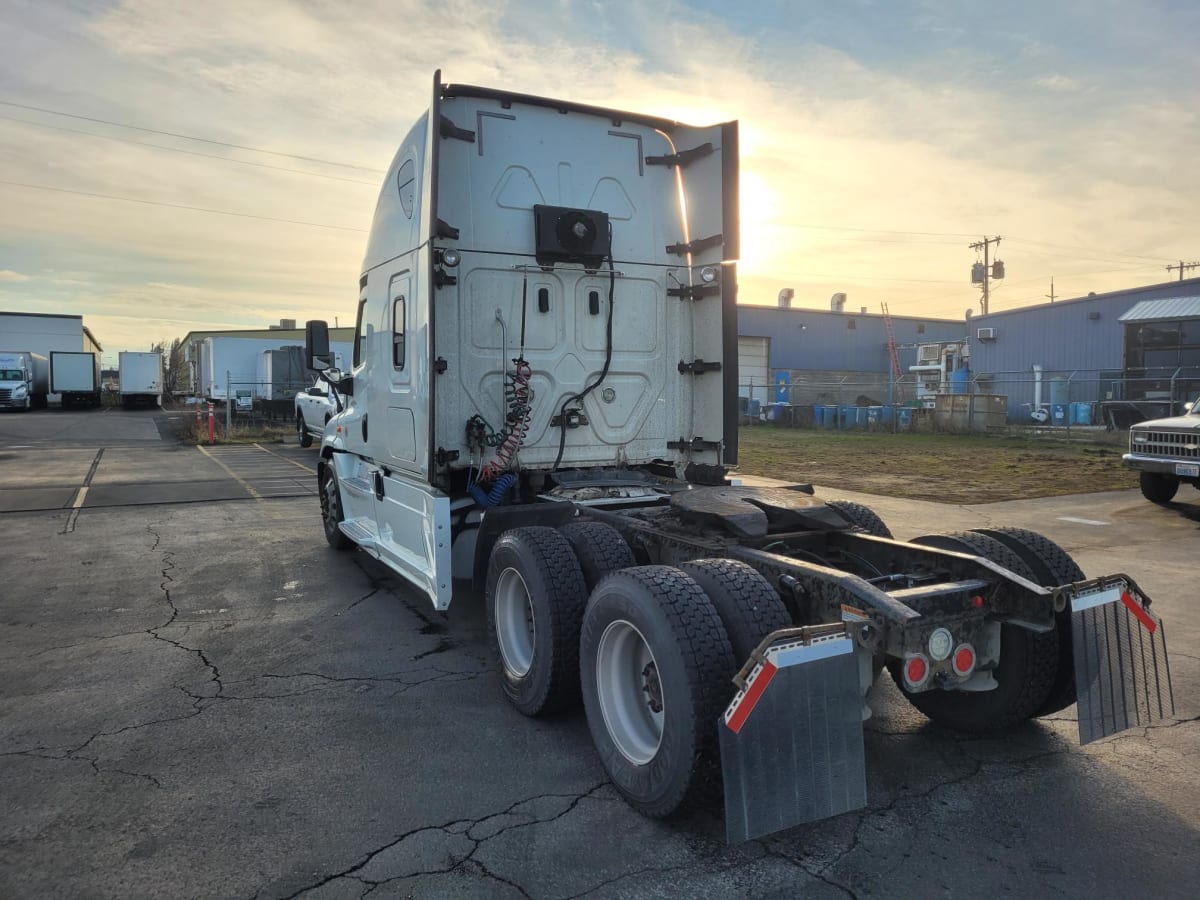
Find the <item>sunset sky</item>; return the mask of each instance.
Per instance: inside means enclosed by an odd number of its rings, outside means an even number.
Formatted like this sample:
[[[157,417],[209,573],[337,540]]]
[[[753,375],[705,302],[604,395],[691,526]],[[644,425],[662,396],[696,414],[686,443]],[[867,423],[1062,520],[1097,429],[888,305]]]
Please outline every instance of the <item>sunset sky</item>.
[[[382,172],[412,121],[427,106],[433,69],[445,79],[640,111],[702,124],[738,118],[742,129],[742,303],[772,303],[783,286],[796,289],[795,305],[828,309],[830,293],[846,291],[849,308],[959,319],[979,301],[969,281],[973,239],[999,234],[1008,276],[993,293],[992,311],[1046,302],[1051,276],[1059,298],[1171,280],[1167,264],[1200,259],[1200,223],[1195,200],[1200,169],[1200,5],[1193,2],[842,2],[638,2],[488,2],[404,0],[336,2],[118,0],[109,3],[2,0],[0,18],[0,309],[81,314],[110,357],[197,329],[263,327],[282,318],[352,318],[366,236]]]

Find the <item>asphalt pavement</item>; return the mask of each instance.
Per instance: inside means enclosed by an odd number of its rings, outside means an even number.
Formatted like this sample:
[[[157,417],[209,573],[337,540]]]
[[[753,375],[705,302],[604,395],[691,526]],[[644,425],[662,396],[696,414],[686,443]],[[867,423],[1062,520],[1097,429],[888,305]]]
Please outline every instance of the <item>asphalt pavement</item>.
[[[1070,550],[1090,576],[1123,570],[1139,581],[1167,626],[1178,714],[1168,722],[1080,748],[1072,708],[1001,738],[967,738],[930,725],[884,678],[872,691],[866,742],[868,809],[738,846],[725,846],[720,809],[700,809],[661,823],[642,818],[617,797],[597,761],[580,711],[544,720],[525,720],[505,702],[493,671],[479,598],[460,584],[448,617],[363,553],[334,553],[323,541],[314,489],[314,448],[248,445],[201,450],[172,443],[164,414],[148,412],[119,423],[116,413],[42,413],[0,418],[0,526],[5,534],[0,632],[0,896],[153,897],[866,897],[946,896],[1192,897],[1200,880],[1200,703],[1200,616],[1194,604],[1200,493],[1186,491],[1168,508],[1126,491],[967,507],[818,491],[871,504],[901,538],[968,527],[1015,525],[1042,530]]]

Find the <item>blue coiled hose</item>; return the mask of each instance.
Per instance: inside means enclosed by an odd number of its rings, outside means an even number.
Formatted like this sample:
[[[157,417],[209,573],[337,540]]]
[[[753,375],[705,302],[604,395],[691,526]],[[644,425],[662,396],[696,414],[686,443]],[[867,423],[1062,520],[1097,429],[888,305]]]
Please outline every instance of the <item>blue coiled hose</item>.
[[[469,487],[469,493],[481,507],[488,508],[499,504],[509,489],[518,482],[518,477],[513,473],[504,473],[497,478],[490,490],[486,492],[479,484],[474,484]]]

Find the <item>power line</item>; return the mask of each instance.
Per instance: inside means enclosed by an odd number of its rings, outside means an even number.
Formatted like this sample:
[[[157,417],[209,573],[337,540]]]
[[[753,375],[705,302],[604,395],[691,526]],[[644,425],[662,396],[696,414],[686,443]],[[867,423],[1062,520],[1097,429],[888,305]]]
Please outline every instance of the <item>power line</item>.
[[[264,221],[362,233],[366,233],[366,229],[330,224],[280,218],[172,203],[97,193],[5,180],[0,180],[0,184],[22,188],[82,196],[92,198],[148,205]]]
[[[797,228],[815,230],[823,230],[883,234],[943,237],[973,237],[975,233],[962,233],[874,229],[845,226],[820,225],[801,223],[786,223],[780,227],[789,228]]]
[[[121,137],[26,120],[9,116],[0,115],[0,120],[10,121],[32,126],[134,145],[241,165],[267,169],[301,175],[377,187],[378,183],[315,172],[294,169],[183,149],[139,141]]]
[[[188,140],[252,152],[260,153],[338,167],[354,169],[381,174],[385,174],[384,170],[353,164],[237,144],[196,136],[155,129],[72,113],[0,99],[1,105],[117,127]]]
[[[1179,280],[1184,281],[1184,271],[1200,267],[1200,262],[1192,262],[1186,263],[1181,259],[1177,265],[1171,265],[1165,266],[1168,272],[1178,269],[1179,271]]]
[[[1010,236],[1007,240],[1042,246],[1069,252],[1076,253],[1083,248],[1076,246],[1063,245],[1037,240]],[[1102,248],[1090,248],[1100,253],[1105,254],[1105,258],[1122,257],[1153,262],[1161,262],[1161,258],[1154,258],[1122,252],[1106,250]]]

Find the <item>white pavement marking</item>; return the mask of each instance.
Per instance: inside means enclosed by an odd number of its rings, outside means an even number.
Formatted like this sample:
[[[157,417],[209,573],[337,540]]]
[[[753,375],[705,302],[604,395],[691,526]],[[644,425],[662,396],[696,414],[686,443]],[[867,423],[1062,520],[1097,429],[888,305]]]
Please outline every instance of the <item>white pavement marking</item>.
[[[1110,522],[1067,516],[1059,516],[1057,520],[1066,522],[1096,526],[1106,526],[1111,524]]]
[[[89,487],[85,485],[80,487],[73,502],[72,506],[73,510],[82,507],[88,491]]]

